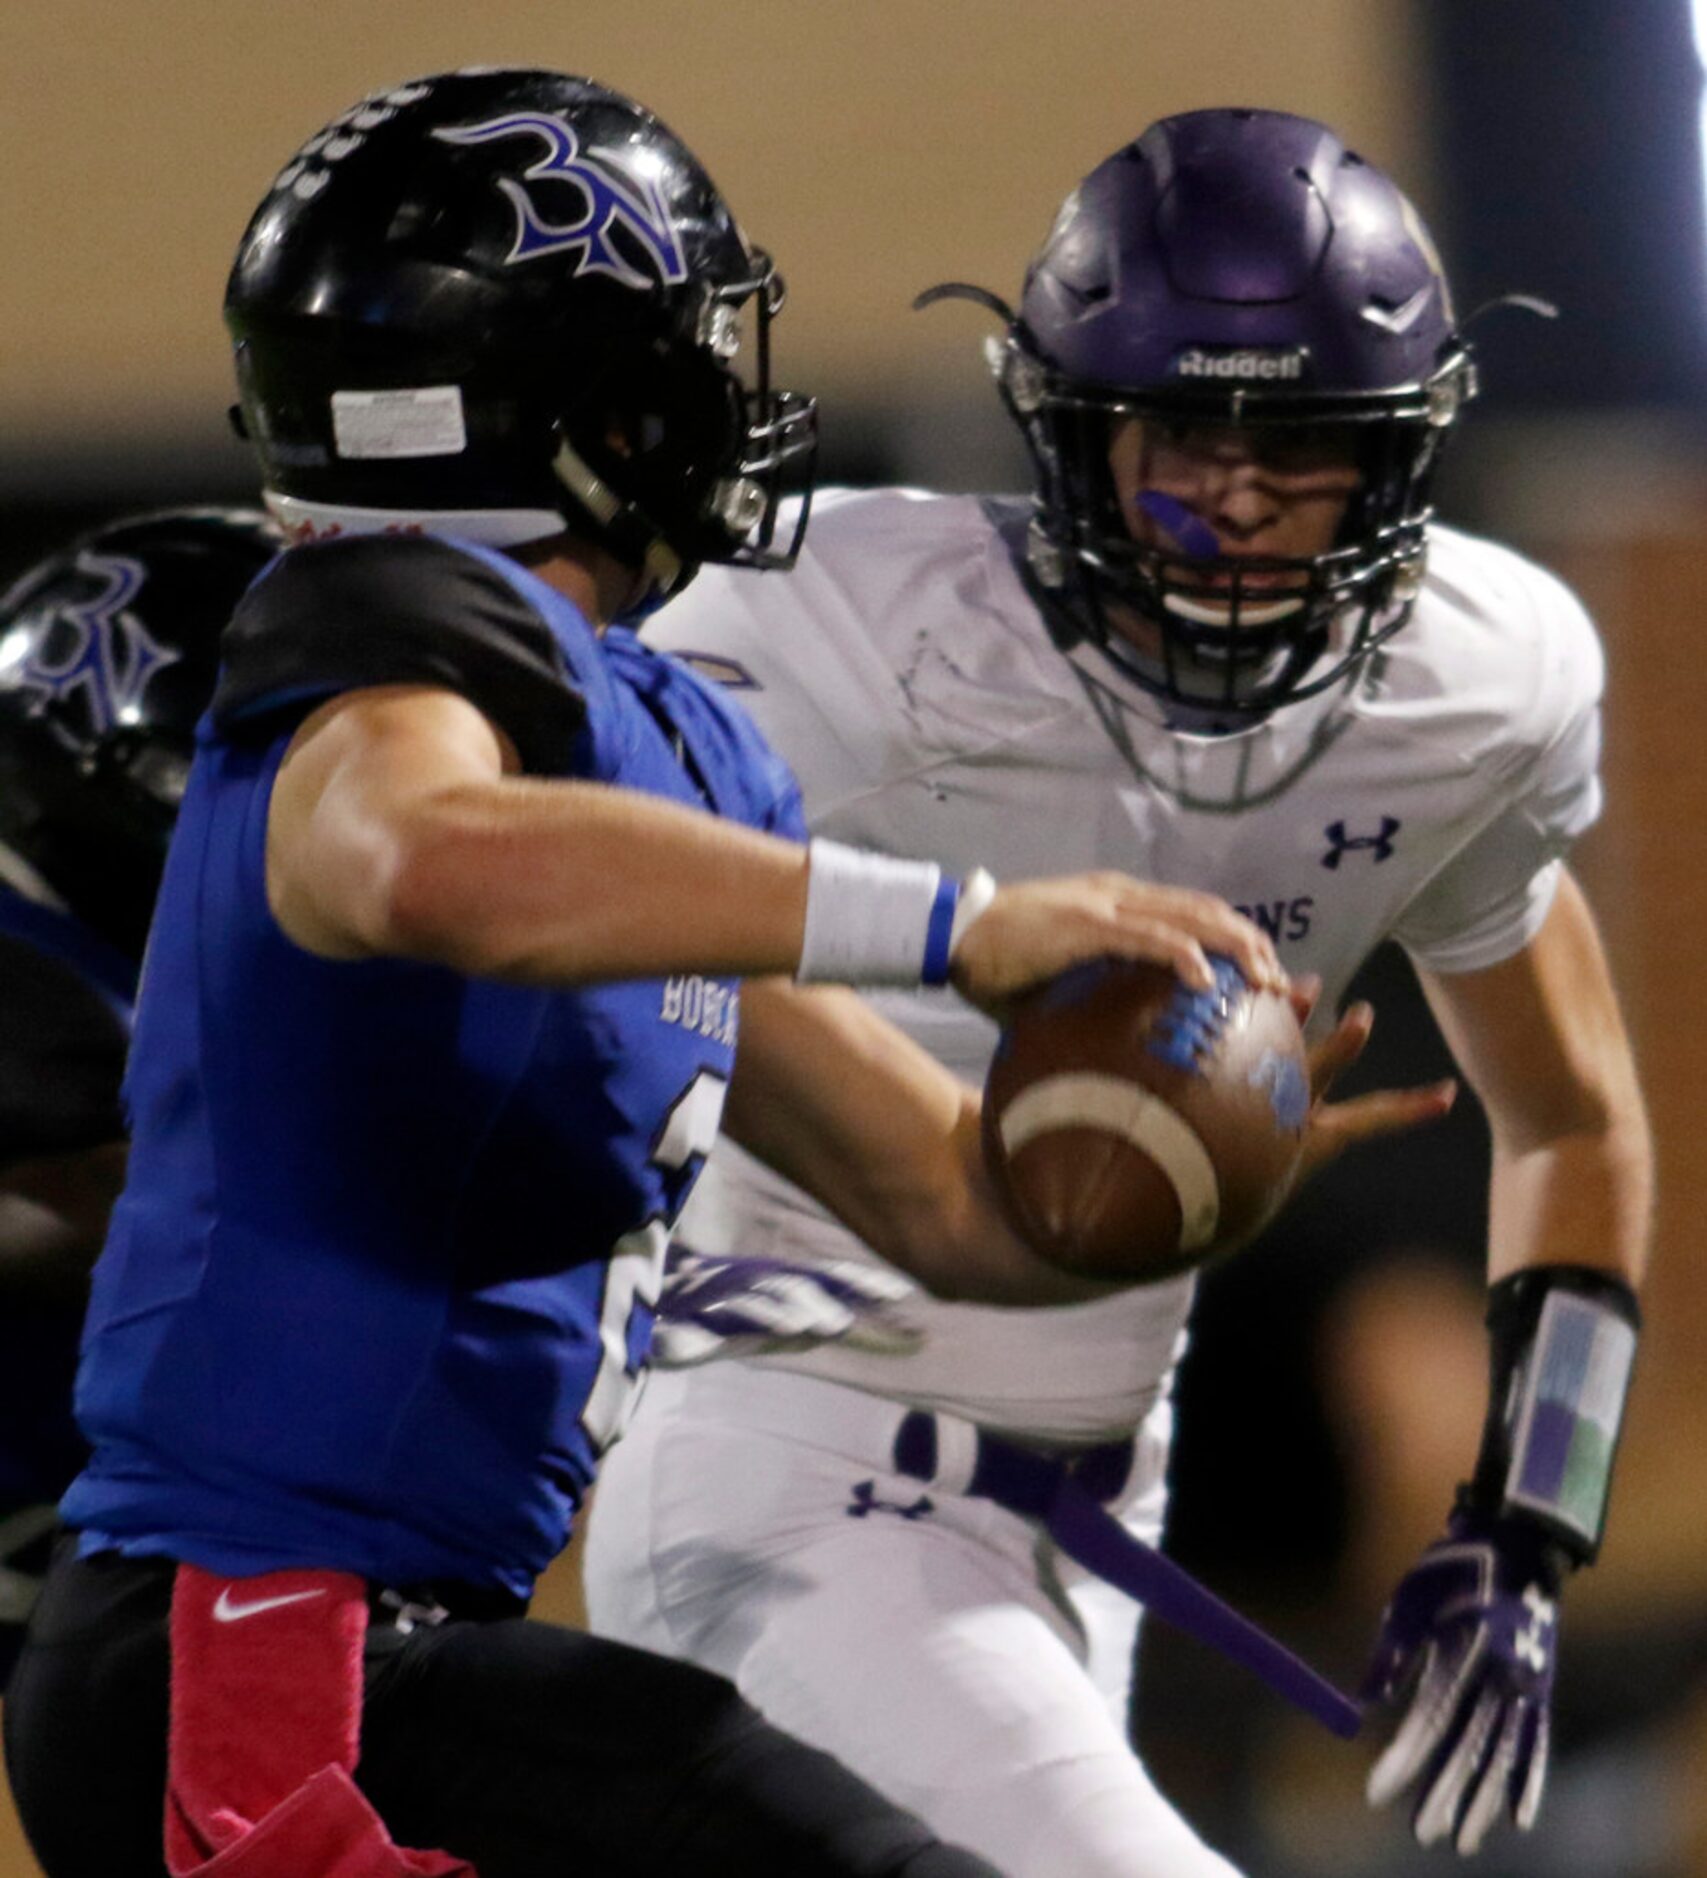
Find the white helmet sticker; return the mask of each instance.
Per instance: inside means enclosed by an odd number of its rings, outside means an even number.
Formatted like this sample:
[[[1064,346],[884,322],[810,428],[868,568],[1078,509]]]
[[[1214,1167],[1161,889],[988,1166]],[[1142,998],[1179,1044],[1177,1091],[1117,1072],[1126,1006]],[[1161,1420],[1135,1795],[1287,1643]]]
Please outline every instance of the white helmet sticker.
[[[468,446],[461,390],[456,384],[430,387],[375,390],[342,390],[332,393],[331,406],[336,454],[344,459],[395,459],[459,455]]]

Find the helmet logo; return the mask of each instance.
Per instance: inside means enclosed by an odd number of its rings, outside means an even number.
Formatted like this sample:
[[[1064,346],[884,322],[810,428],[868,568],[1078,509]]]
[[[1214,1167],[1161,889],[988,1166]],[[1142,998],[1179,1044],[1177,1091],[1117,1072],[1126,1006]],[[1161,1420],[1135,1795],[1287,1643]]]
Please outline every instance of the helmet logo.
[[[434,138],[458,145],[478,145],[526,133],[544,141],[547,151],[517,180],[508,176],[495,179],[516,210],[518,231],[506,265],[579,249],[575,275],[605,272],[629,288],[648,289],[657,283],[623,256],[609,238],[616,227],[625,227],[653,259],[665,284],[686,281],[688,270],[659,186],[652,178],[625,171],[606,153],[582,155],[575,131],[559,119],[540,113],[512,113],[476,126],[433,131]],[[524,185],[543,178],[573,182],[585,199],[579,219],[558,224],[546,219]]]
[[[140,563],[128,557],[84,552],[77,559],[78,571],[105,580],[106,590],[89,600],[54,608],[53,624],[67,623],[78,633],[78,643],[64,662],[52,666],[44,661],[40,641],[16,670],[9,670],[0,645],[0,686],[30,690],[58,702],[81,690],[94,735],[100,736],[140,720],[143,695],[156,672],[181,656],[157,644],[135,616],[125,611],[143,587],[146,575]]]
[[[1176,356],[1173,369],[1176,377],[1235,381],[1243,383],[1276,381],[1297,382],[1302,380],[1308,358],[1308,348],[1219,348],[1189,347]]]
[[[1370,324],[1397,337],[1402,335],[1414,325],[1424,310],[1434,290],[1434,281],[1428,281],[1401,304],[1395,307],[1388,307],[1373,301],[1361,309],[1361,317]]]

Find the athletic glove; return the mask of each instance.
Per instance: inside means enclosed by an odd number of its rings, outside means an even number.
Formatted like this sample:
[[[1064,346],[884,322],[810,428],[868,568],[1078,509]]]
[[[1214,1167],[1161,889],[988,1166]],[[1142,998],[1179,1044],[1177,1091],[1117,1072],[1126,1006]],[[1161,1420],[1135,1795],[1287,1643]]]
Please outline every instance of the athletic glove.
[[[1397,1731],[1368,1778],[1368,1801],[1379,1806],[1411,1793],[1413,1831],[1424,1846],[1450,1838],[1460,1854],[1476,1853],[1495,1821],[1508,1810],[1520,1830],[1532,1827],[1541,1803],[1547,1767],[1560,1578],[1559,1551],[1533,1523],[1517,1518],[1487,1519],[1462,1509],[1400,1585],[1386,1611],[1363,1698],[1404,1705]]]
[[[713,1359],[801,1350],[832,1342],[876,1354],[905,1354],[917,1348],[923,1335],[905,1307],[916,1293],[911,1281],[885,1268],[849,1260],[806,1265],[766,1258],[707,1255],[684,1248],[671,1252],[653,1331],[652,1363],[663,1368],[690,1367]]]
[[[1371,1772],[1367,1795],[1374,1806],[1413,1795],[1412,1829],[1425,1846],[1450,1838],[1461,1854],[1474,1853],[1503,1812],[1525,1831],[1537,1818],[1546,1777],[1557,1641],[1557,1600],[1564,1575],[1597,1557],[1640,1322],[1636,1295],[1620,1277],[1597,1269],[1562,1265],[1525,1268],[1490,1287],[1490,1403],[1475,1474],[1461,1489],[1447,1532],[1401,1583],[1386,1612],[1363,1696],[1403,1706],[1396,1735]]]

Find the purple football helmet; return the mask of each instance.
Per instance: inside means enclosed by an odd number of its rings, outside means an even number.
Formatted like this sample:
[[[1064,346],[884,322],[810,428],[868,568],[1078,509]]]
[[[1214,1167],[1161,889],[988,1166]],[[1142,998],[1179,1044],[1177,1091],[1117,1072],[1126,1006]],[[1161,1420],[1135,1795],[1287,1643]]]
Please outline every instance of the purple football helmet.
[[[1423,567],[1429,486],[1446,434],[1476,383],[1436,252],[1412,205],[1390,180],[1314,121],[1270,110],[1210,109],[1162,120],[1099,166],[1068,198],[1027,276],[1022,303],[995,358],[1002,394],[1035,459],[1038,505],[1028,548],[1028,575],[1060,637],[1097,642],[1131,678],[1176,704],[1249,718],[1336,684],[1406,620]],[[1210,525],[1162,490],[1139,490],[1134,502],[1151,522],[1141,543],[1124,521],[1109,458],[1116,425],[1131,417],[1156,435],[1241,433],[1256,460],[1283,463],[1322,452],[1356,472],[1356,487],[1327,551],[1296,556],[1229,554]],[[1111,608],[1148,625],[1153,655],[1111,626]]]

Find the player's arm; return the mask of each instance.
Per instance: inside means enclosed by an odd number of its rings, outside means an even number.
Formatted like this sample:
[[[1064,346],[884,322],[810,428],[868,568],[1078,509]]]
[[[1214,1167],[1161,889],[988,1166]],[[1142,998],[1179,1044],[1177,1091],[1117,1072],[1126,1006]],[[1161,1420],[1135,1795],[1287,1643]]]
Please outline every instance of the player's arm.
[[[592,783],[524,778],[509,739],[478,709],[454,693],[419,687],[383,687],[344,694],[318,709],[299,729],[280,768],[269,811],[266,876],[273,912],[288,935],[306,949],[331,958],[403,956],[521,982],[566,983],[691,971],[791,971],[800,956],[807,885],[806,849],[637,792]]]
[[[736,1070],[723,1116],[727,1134],[831,1210],[874,1250],[939,1296],[1009,1304],[1064,1303],[1104,1295],[1119,1286],[1069,1275],[1043,1262],[1006,1224],[982,1165],[978,1094],[850,991],[832,987],[803,987],[775,978],[749,981],[743,989]]]
[[[1097,1298],[1129,1280],[1128,1275],[1071,1273],[1044,1259],[1009,1228],[986,1171],[981,1144],[980,1096],[851,992],[760,979],[743,990],[740,1048],[724,1120],[729,1134],[836,1214],[872,1248],[938,1295],[1002,1304],[1045,1304]],[[1451,1086],[1375,1092],[1339,1105],[1325,1101],[1334,1078],[1358,1056],[1370,1032],[1367,1006],[1355,1009],[1311,1054],[1313,1106],[1305,1159],[1315,1166],[1355,1143],[1436,1119],[1451,1103]]]
[[[78,1304],[86,1298],[89,1274],[103,1243],[111,1208],[123,1185],[127,1144],[116,1141],[93,1148],[42,1156],[8,1165],[0,1174],[0,1300]]]
[[[924,946],[899,971],[883,966],[886,916],[901,917],[911,887],[890,877],[917,866],[784,841],[642,793],[598,783],[527,778],[506,735],[465,698],[433,687],[388,686],[343,693],[307,718],[285,753],[270,802],[267,842],[268,899],[282,928],[301,947],[332,959],[402,956],[523,983],[565,984],[681,973],[845,975],[850,982],[919,983]],[[1228,953],[1256,983],[1283,982],[1269,940],[1216,898],[1099,874],[1005,887],[943,952],[957,988],[985,1008],[1077,962],[1104,954],[1161,960],[1197,983],[1208,983],[1207,950]]]
[[[1420,975],[1429,1004],[1460,1067],[1484,1103],[1493,1137],[1489,1277],[1495,1283],[1529,1266],[1570,1265],[1605,1271],[1634,1289],[1640,1282],[1649,1248],[1653,1182],[1652,1142],[1628,1038],[1591,909],[1578,885],[1567,871],[1544,924],[1532,942],[1512,959],[1477,973]]]
[[[1487,1108],[1493,1140],[1490,1240],[1491,1389],[1481,1451],[1443,1538],[1401,1585],[1387,1613],[1366,1692],[1405,1703],[1397,1733],[1369,1778],[1375,1803],[1412,1793],[1416,1835],[1474,1851],[1496,1819],[1508,1810],[1526,1828],[1537,1816],[1545,1775],[1560,1588],[1568,1572],[1592,1561],[1598,1549],[1639,1322],[1635,1291],[1648,1255],[1653,1177],[1651,1141],[1632,1056],[1591,910],[1567,873],[1539,932],[1516,957],[1478,972],[1422,975],[1426,992],[1450,1047]]]

